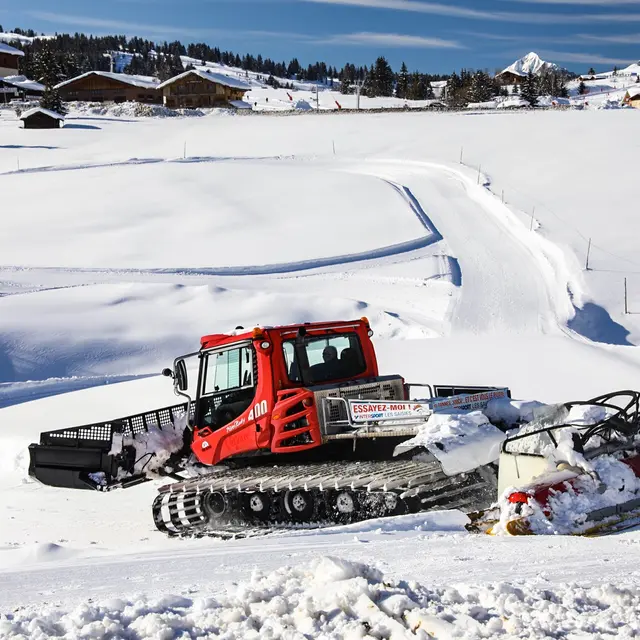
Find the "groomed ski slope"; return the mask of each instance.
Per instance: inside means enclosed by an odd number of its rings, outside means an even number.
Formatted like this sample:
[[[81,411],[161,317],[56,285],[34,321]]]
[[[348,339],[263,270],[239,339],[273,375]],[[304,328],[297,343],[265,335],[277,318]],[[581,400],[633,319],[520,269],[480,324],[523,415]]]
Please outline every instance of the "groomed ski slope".
[[[369,316],[382,372],[400,372],[408,381],[509,385],[515,397],[551,401],[585,398],[617,388],[640,388],[637,315],[625,315],[614,289],[623,273],[630,279],[630,303],[640,308],[640,287],[633,289],[636,221],[624,207],[601,209],[602,192],[574,188],[585,171],[598,174],[607,198],[631,198],[633,181],[624,151],[616,161],[609,153],[636,113],[505,114],[474,117],[426,114],[281,118],[265,117],[119,121],[70,115],[69,123],[95,128],[24,132],[2,111],[0,130],[10,143],[0,150],[0,184],[20,208],[0,239],[0,497],[0,635],[167,637],[184,630],[235,637],[300,637],[294,633],[359,638],[367,627],[374,637],[419,637],[421,627],[438,637],[527,636],[634,632],[639,574],[634,568],[640,533],[632,531],[605,539],[497,539],[464,533],[464,515],[450,512],[233,542],[164,540],[154,529],[149,510],[157,482],[105,495],[45,488],[28,480],[26,447],[42,431],[175,403],[168,380],[149,375],[197,346],[199,335],[236,326]],[[599,153],[577,155],[585,126],[603,129]],[[591,272],[581,269],[583,235],[594,235]],[[543,143],[561,131],[568,143],[549,156]],[[528,157],[520,159],[512,141],[517,134]],[[419,581],[386,587],[377,570],[388,580]],[[410,607],[423,623],[401,615]],[[336,156],[326,141],[337,138]]]

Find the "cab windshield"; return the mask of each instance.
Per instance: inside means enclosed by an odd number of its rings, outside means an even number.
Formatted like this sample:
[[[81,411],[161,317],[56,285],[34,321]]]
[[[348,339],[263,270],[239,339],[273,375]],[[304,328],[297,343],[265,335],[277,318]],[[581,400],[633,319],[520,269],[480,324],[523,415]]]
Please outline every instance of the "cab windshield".
[[[297,340],[290,340],[283,343],[284,356],[289,380],[293,382],[323,383],[357,376],[366,370],[366,364],[363,355],[360,341],[356,333],[335,335],[327,335],[318,337],[306,336],[303,341]]]

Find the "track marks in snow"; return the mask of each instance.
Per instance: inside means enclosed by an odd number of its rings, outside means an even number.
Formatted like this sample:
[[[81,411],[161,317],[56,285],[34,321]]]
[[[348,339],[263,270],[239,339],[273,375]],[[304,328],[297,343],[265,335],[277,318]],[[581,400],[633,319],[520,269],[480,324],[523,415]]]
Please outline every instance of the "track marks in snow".
[[[40,173],[76,171],[115,167],[170,163],[190,164],[201,163],[234,162],[274,161],[289,160],[302,160],[299,156],[257,156],[253,157],[227,156],[206,156],[175,158],[131,158],[126,160],[97,163],[78,163],[58,165],[49,165],[19,169],[4,172],[0,172],[0,177],[7,176]]]

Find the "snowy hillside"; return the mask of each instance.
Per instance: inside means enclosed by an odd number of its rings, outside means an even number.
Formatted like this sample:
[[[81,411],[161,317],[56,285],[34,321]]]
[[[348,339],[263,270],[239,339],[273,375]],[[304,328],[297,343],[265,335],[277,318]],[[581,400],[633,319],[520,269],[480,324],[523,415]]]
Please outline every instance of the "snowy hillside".
[[[0,32],[0,42],[30,44],[34,39],[34,38],[11,32]]]
[[[514,397],[550,402],[583,399],[618,388],[640,388],[640,270],[634,146],[622,143],[637,126],[637,110],[462,114],[394,113],[272,117],[268,115],[141,118],[71,112],[61,130],[22,130],[12,111],[0,111],[0,183],[5,213],[0,241],[0,587],[0,637],[175,637],[179,631],[224,632],[229,638],[296,637],[294,633],[333,637],[453,637],[582,637],[616,628],[620,636],[637,634],[639,531],[601,539],[549,538],[498,538],[467,534],[463,513],[451,511],[235,541],[165,539],[154,529],[149,507],[160,481],[106,494],[48,488],[29,480],[27,447],[42,431],[114,417],[176,402],[169,380],[155,375],[177,355],[195,350],[201,335],[245,325],[370,317],[382,373],[399,373],[411,381],[510,386]],[[263,90],[257,84],[249,93],[257,102]],[[320,107],[333,97],[320,91]]]

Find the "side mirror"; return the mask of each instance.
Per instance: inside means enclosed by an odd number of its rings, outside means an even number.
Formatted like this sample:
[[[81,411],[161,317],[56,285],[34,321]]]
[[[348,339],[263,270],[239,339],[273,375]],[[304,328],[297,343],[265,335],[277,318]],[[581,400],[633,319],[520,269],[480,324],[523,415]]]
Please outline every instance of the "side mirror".
[[[175,380],[177,387],[180,391],[186,391],[188,387],[188,381],[186,365],[184,360],[182,358],[176,362],[175,367]]]

